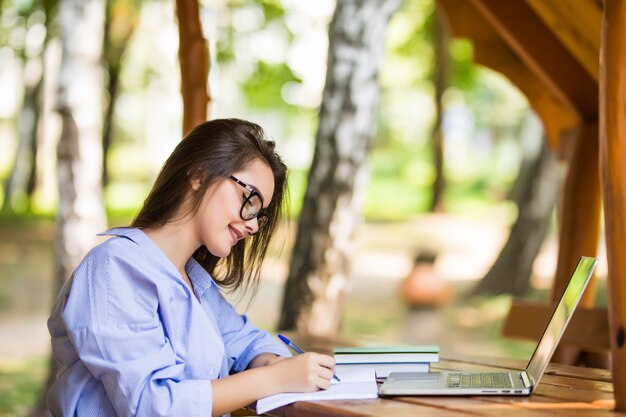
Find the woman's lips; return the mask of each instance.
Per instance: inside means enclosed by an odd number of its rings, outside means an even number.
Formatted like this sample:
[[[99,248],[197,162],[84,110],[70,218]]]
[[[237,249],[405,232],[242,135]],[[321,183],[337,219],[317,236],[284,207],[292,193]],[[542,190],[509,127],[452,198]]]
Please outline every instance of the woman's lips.
[[[239,240],[243,238],[243,234],[236,229],[236,228],[229,226],[229,230],[231,234],[232,240],[232,245],[235,245]]]

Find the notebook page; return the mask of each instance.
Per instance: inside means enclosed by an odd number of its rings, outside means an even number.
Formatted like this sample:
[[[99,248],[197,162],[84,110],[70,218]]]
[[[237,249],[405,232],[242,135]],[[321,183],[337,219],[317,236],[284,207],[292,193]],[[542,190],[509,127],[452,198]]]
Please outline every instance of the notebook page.
[[[333,381],[328,389],[309,393],[284,393],[278,394],[258,400],[256,408],[257,413],[261,414],[279,407],[298,401],[332,400],[347,399],[368,399],[377,398],[378,394],[378,390],[375,377],[374,368],[368,369],[353,369],[337,366],[336,373],[341,382]]]

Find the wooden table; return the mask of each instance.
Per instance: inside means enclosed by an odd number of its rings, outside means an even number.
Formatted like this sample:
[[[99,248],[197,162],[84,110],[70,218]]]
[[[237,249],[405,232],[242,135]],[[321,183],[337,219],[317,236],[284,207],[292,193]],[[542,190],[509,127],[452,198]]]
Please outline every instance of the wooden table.
[[[580,417],[585,416],[626,416],[626,414],[613,411],[615,405],[611,372],[606,370],[551,364],[541,380],[538,387],[532,395],[527,397],[503,397],[499,396],[469,397],[399,397],[370,400],[299,402],[274,410],[268,414],[285,417],[330,417],[353,416],[381,417],[404,416],[498,416],[514,417],[519,416],[552,416],[557,414]],[[486,358],[447,358],[432,367],[439,370],[470,369],[496,369],[504,367],[522,369],[526,366],[524,361]]]

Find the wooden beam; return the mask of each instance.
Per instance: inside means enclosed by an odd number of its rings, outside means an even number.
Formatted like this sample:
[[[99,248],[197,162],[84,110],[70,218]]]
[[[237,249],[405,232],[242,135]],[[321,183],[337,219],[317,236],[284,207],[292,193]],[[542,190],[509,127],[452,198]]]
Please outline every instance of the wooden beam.
[[[607,310],[602,308],[585,308],[579,306],[576,311],[559,345],[572,345],[593,351],[607,351],[609,347],[609,328],[607,314]],[[537,341],[541,337],[554,310],[554,305],[532,303],[517,301],[512,304],[502,330],[503,335],[507,337],[524,339]]]
[[[626,174],[624,166],[626,157],[626,0],[605,0],[602,33],[600,84],[600,163],[603,188],[605,228],[608,268],[609,319],[613,369],[614,393],[616,404],[616,410],[624,412],[626,408],[626,264],[623,257],[626,252]]]
[[[511,48],[506,44],[502,40],[481,14],[467,0],[437,0],[437,6],[451,33],[457,37],[467,37],[473,42],[474,50],[474,60],[478,63],[486,66],[506,76],[512,83],[518,87],[528,100],[530,105],[542,121],[547,136],[552,149],[557,152],[561,147],[561,142],[567,137],[572,136],[580,121],[578,114],[564,102],[560,99],[532,72],[524,64]]]
[[[593,0],[525,0],[528,4],[544,23],[549,27],[560,41],[580,63],[590,76],[597,82],[599,78],[599,58],[602,17],[602,5]]]
[[[558,262],[552,292],[552,300],[559,299],[570,280],[571,275],[577,264],[580,256],[596,256],[600,231],[601,199],[599,161],[599,140],[598,126],[594,122],[583,125],[574,143],[573,150],[569,163],[568,171],[563,190],[562,202],[559,215],[560,222]],[[588,307],[593,306],[595,298],[596,280],[593,276],[581,300],[581,306]]]
[[[598,116],[598,88],[596,82],[570,53],[559,41],[549,27],[544,24],[523,0],[471,0],[471,2],[504,40],[520,57],[524,62],[554,93],[580,113],[585,120],[596,121]]]

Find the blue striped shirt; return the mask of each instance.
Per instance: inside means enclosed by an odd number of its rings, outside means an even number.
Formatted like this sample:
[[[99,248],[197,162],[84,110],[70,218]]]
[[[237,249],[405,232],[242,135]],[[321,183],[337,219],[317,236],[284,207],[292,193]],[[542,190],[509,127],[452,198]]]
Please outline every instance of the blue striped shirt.
[[[212,380],[246,369],[251,360],[260,353],[268,352],[284,356],[291,356],[286,348],[267,333],[254,327],[227,302],[210,276],[193,258],[185,266],[198,298],[193,293],[173,264],[152,240],[138,228],[117,228],[104,234],[114,236],[90,251],[60,292],[48,322],[54,356],[60,365],[57,379],[48,394],[48,404],[53,416],[210,416],[212,408]]]

